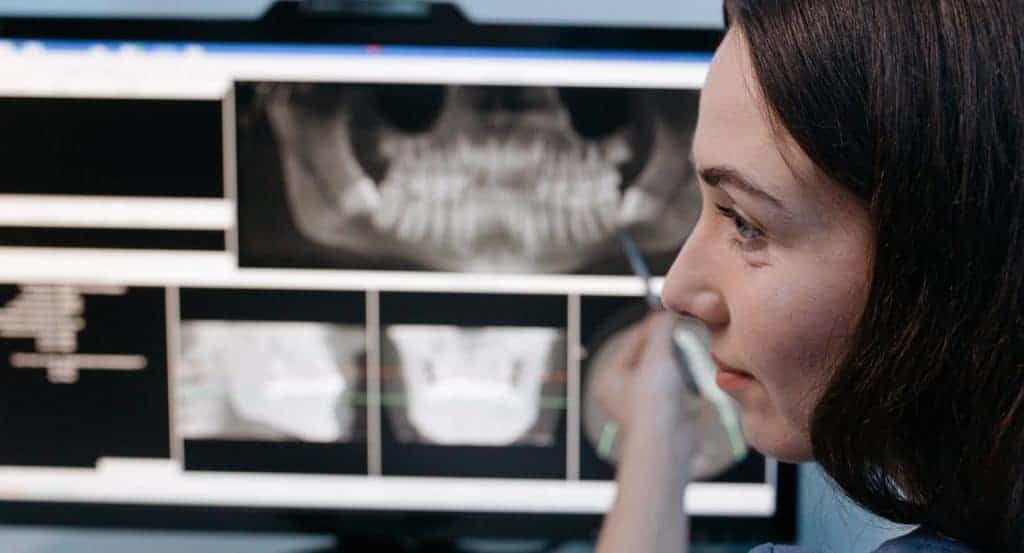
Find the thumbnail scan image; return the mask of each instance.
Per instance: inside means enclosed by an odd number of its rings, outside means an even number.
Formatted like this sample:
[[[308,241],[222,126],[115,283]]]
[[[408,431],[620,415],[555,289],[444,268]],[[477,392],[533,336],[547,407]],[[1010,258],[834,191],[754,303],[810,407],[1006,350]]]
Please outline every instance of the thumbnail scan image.
[[[532,327],[466,327],[431,325],[394,325],[386,328],[382,366],[384,404],[400,442],[440,445],[497,446],[520,445],[549,446],[553,444],[560,416],[564,411],[564,392],[566,351],[564,332],[560,329]]]
[[[335,252],[333,267],[354,266],[467,272],[624,274],[626,270],[616,232],[628,229],[645,253],[670,255],[677,250],[698,216],[700,201],[688,157],[697,111],[697,91],[509,86],[242,83],[238,87],[251,87],[248,112],[240,113],[240,142],[246,142],[247,122],[264,116],[272,130],[291,219],[304,239]],[[245,171],[247,149],[241,148],[239,188],[243,193],[266,174]],[[243,246],[260,242],[243,240],[251,229],[241,226]]]
[[[365,332],[362,326],[298,322],[185,321],[182,325],[180,364],[177,371],[176,418],[178,433],[187,439],[290,440],[314,442],[345,442],[361,439],[360,413],[354,405],[363,399],[365,364]]]

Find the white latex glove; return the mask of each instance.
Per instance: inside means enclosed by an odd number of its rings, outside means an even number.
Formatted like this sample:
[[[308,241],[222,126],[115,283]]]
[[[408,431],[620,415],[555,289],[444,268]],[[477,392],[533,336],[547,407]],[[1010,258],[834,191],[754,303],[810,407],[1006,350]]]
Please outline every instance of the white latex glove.
[[[627,434],[637,425],[656,425],[660,428],[675,428],[692,434],[696,426],[694,422],[702,403],[687,388],[683,378],[683,370],[673,352],[672,334],[678,318],[670,312],[660,311],[649,315],[642,324],[631,330],[625,346],[611,369],[606,371],[598,385],[597,398],[609,415],[618,425],[621,433]]]

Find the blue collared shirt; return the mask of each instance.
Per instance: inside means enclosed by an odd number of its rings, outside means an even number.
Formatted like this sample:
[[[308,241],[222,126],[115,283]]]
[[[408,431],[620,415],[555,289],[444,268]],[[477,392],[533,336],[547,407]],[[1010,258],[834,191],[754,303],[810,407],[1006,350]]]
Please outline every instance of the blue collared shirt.
[[[924,528],[920,528],[908,534],[886,542],[876,549],[874,553],[976,553],[976,550],[962,543],[939,535],[934,532]],[[752,550],[751,553],[815,553],[809,550],[799,547],[768,544],[764,544]]]

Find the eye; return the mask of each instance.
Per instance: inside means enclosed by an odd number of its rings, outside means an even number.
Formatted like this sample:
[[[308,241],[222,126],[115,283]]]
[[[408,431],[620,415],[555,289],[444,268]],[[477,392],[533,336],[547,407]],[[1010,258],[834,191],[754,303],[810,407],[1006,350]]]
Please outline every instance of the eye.
[[[734,222],[739,239],[743,243],[748,243],[763,237],[764,232],[750,223],[733,209],[716,204],[717,209],[721,215],[730,219]]]

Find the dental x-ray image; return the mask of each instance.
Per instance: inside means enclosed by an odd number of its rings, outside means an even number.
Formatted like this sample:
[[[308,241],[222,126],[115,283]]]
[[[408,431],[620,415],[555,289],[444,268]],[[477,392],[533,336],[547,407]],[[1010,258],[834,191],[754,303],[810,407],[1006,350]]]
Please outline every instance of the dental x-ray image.
[[[316,474],[366,474],[368,469],[367,362],[366,294],[360,292],[282,289],[180,288],[180,327],[174,375],[175,432],[183,441],[184,470]]]
[[[365,331],[362,326],[299,322],[186,321],[182,325],[180,362],[177,373],[176,418],[178,434],[187,439],[329,442],[350,442],[364,439],[361,407],[365,402]]]
[[[656,271],[665,271],[698,216],[700,201],[688,155],[697,113],[697,91],[566,87],[242,82],[236,85],[239,259],[241,265],[470,272],[630,274],[615,234],[624,228],[633,235]]]
[[[567,297],[552,295],[477,294],[422,292],[384,292],[379,295],[382,410],[382,474],[389,476],[564,479],[567,475],[568,438],[567,385]]]
[[[554,445],[556,431],[565,406],[565,335],[561,329],[520,327],[483,327],[471,328],[442,325],[394,325],[385,329],[385,344],[382,365],[384,400],[390,421],[400,442],[442,445],[491,446],[522,445],[548,447]]]

